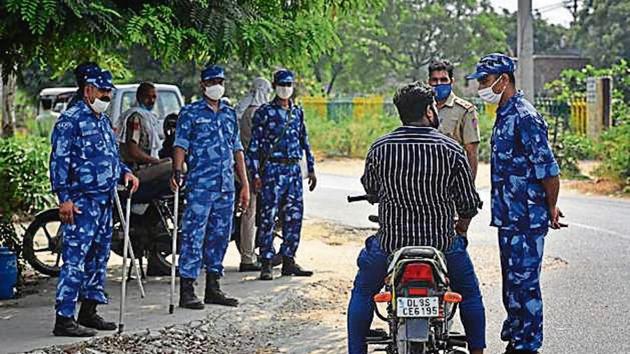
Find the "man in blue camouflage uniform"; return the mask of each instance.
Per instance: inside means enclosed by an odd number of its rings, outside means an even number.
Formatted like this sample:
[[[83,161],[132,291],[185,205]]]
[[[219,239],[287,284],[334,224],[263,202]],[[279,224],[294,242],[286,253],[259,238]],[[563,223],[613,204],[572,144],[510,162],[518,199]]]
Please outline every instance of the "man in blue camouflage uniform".
[[[182,165],[186,156],[188,169],[186,184],[187,192],[187,205],[182,223],[182,236],[179,262],[180,284],[180,297],[179,306],[192,309],[204,309],[204,303],[231,306],[238,306],[238,301],[225,295],[220,289],[219,280],[223,273],[223,261],[231,235],[235,195],[234,176],[234,165],[241,181],[244,181],[239,197],[239,208],[247,209],[249,199],[249,187],[247,181],[243,150],[235,110],[221,99],[223,95],[225,77],[223,68],[212,64],[202,71],[200,84],[204,98],[182,108],[175,132],[173,172],[171,183],[173,190],[181,184]],[[195,296],[193,284],[200,272],[203,263],[206,269],[206,280],[205,297],[203,302]]]
[[[498,228],[499,243],[503,278],[503,301],[507,314],[501,334],[501,340],[508,342],[506,353],[519,354],[537,353],[543,342],[543,307],[540,286],[540,278],[543,256],[544,240],[549,228],[557,229],[564,225],[559,222],[561,213],[556,204],[559,192],[559,168],[547,140],[547,125],[543,118],[515,87],[514,71],[516,66],[510,57],[500,54],[491,54],[482,58],[477,65],[476,72],[466,78],[478,80],[480,98],[489,103],[498,104],[497,115],[492,134],[491,171],[491,197],[492,225]]]
[[[277,96],[270,103],[262,105],[256,112],[253,119],[252,136],[248,151],[249,168],[254,178],[254,190],[260,194],[260,223],[257,234],[262,260],[261,280],[273,280],[272,259],[275,254],[273,242],[273,231],[278,214],[282,225],[283,242],[280,251],[283,257],[282,275],[311,276],[313,272],[304,270],[296,263],[294,258],[299,244],[303,214],[303,189],[300,162],[306,152],[309,183],[309,190],[313,191],[316,185],[316,178],[314,170],[314,159],[310,147],[302,109],[294,104],[291,98],[293,94],[294,75],[290,70],[282,69],[275,72],[272,84]]]
[[[52,135],[52,150],[50,160],[50,174],[52,189],[60,200],[59,213],[62,221],[63,239],[62,253],[63,261],[56,294],[56,320],[53,332],[56,336],[92,336],[97,333],[89,328],[100,330],[115,330],[116,324],[104,321],[96,312],[96,304],[106,304],[108,300],[104,290],[107,263],[109,258],[112,233],[112,203],[117,183],[122,180],[127,185],[130,181],[134,192],[138,187],[138,181],[121,161],[110,120],[103,112],[108,108],[113,88],[111,72],[99,69],[91,71],[84,76],[85,86],[82,95],[83,99],[62,114],[55,126]],[[82,302],[77,321],[74,318],[77,299]]]

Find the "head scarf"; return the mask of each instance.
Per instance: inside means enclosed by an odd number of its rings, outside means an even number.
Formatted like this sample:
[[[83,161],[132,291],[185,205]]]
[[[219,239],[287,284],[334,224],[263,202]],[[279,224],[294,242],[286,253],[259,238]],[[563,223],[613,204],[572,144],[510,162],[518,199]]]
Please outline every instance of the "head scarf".
[[[272,91],[272,87],[270,82],[266,79],[262,77],[256,77],[253,81],[249,91],[245,97],[239,101],[236,107],[237,118],[240,119],[243,114],[248,107],[253,106],[260,106],[265,103],[269,102],[269,95]]]

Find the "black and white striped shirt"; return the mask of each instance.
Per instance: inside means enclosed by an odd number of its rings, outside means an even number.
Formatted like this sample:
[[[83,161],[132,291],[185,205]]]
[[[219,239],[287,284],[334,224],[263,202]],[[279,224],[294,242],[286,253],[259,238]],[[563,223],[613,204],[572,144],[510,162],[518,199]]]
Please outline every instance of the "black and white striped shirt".
[[[481,203],[475,188],[470,168],[463,150],[457,142],[429,127],[403,126],[380,138],[373,144],[367,155],[364,175],[361,180],[367,193],[378,196],[380,226],[378,234],[382,247],[386,252],[391,253],[404,246],[432,246],[443,251],[447,250],[454,235],[454,221],[456,214],[463,218],[471,218],[476,215]]]

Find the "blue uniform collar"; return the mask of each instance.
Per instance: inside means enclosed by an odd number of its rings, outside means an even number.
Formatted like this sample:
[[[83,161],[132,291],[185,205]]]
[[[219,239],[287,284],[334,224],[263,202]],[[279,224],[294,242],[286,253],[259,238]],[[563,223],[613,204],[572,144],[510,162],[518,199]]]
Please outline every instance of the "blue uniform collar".
[[[516,102],[520,101],[524,96],[524,95],[523,91],[519,90],[518,90],[515,95],[510,98],[506,103],[504,106],[498,108],[497,111],[497,116],[501,116],[507,113],[508,112],[515,106]]]
[[[270,105],[280,109],[283,109],[279,102],[279,100],[276,96],[270,103]],[[292,99],[289,99],[289,110],[290,110],[294,107],[294,103]]]
[[[228,108],[232,107],[230,106],[222,100],[219,100],[219,104],[218,106],[219,108],[217,112],[215,112],[205,99],[206,98],[201,98],[198,102],[198,104],[202,105],[205,109],[208,109],[214,113],[217,113],[223,111],[226,107]]]

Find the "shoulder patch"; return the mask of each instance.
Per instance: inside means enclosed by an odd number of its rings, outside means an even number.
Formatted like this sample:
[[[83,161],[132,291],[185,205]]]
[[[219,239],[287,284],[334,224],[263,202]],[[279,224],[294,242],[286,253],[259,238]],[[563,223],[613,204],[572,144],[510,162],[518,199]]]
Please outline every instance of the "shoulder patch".
[[[467,111],[469,112],[475,109],[476,107],[475,105],[470,102],[465,100],[458,97],[455,97],[454,102],[458,105],[462,107]]]

